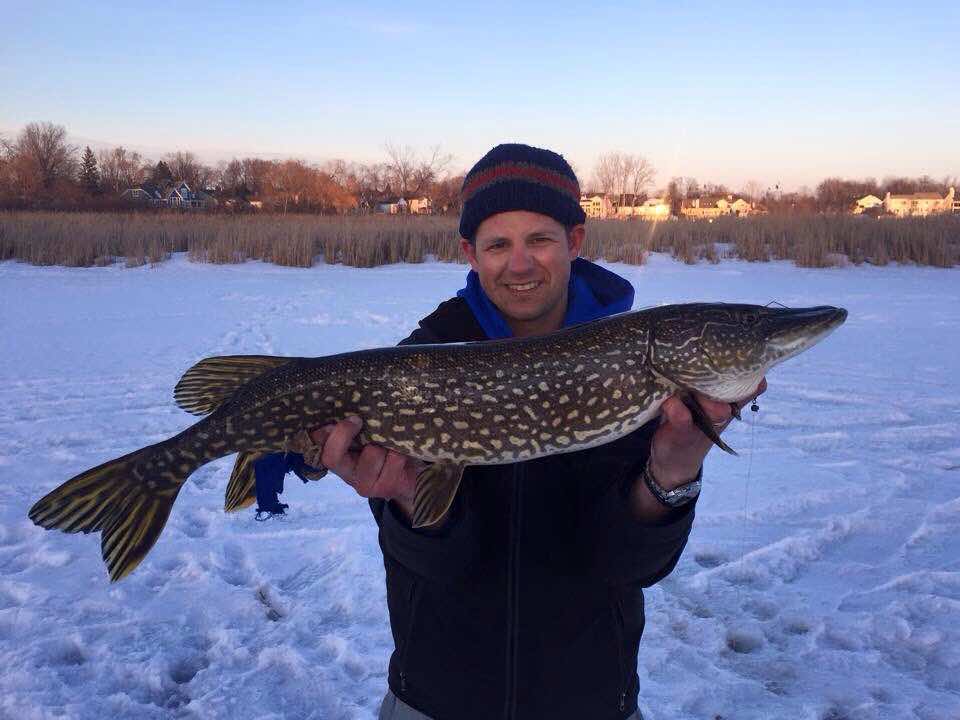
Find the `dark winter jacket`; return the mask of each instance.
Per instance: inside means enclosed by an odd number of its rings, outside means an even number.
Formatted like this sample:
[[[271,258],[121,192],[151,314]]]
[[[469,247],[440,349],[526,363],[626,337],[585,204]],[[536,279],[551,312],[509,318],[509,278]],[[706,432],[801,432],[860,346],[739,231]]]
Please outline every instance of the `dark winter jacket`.
[[[448,517],[439,529],[413,530],[393,503],[372,499],[386,571],[388,605],[395,646],[389,665],[389,687],[400,699],[436,720],[538,719],[621,720],[636,710],[638,693],[637,654],[644,623],[643,589],[671,573],[686,543],[694,515],[692,503],[660,524],[646,525],[632,517],[627,496],[646,460],[656,420],[619,440],[593,449],[507,465],[468,467]],[[488,337],[465,298],[458,297],[442,303],[403,344],[482,340]]]

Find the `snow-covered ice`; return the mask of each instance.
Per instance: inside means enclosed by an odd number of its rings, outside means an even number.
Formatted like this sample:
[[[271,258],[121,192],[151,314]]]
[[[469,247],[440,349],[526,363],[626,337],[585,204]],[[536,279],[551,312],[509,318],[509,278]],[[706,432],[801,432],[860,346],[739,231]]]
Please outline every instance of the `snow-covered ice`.
[[[290,475],[283,499],[292,505],[288,518],[258,524],[249,510],[228,517],[220,508],[233,457],[202,467],[187,483],[155,548],[132,577],[110,586],[99,555],[99,537],[43,531],[26,520],[27,509],[39,497],[79,471],[180,431],[193,421],[173,404],[171,389],[185,368],[206,355],[247,353],[318,355],[394,343],[463,282],[464,266],[432,263],[359,270],[335,265],[293,270],[254,262],[233,266],[198,265],[179,257],[153,268],[38,268],[6,261],[0,269],[0,718],[49,718],[374,718],[382,694],[391,644],[376,529],[365,503],[334,477],[304,487]],[[647,593],[647,627],[640,653],[641,707],[647,718],[865,720],[960,719],[960,276],[955,270],[903,267],[803,270],[786,263],[686,266],[655,255],[647,267],[610,266],[635,282],[638,306],[696,300],[845,306],[851,312],[846,324],[818,347],[773,370],[758,414],[749,413],[724,436],[742,457],[710,453],[694,533],[676,572]]]

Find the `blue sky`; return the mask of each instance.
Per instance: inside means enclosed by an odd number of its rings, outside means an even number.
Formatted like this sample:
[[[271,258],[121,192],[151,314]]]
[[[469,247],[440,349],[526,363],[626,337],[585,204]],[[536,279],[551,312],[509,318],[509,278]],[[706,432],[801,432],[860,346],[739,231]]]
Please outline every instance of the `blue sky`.
[[[212,161],[231,154],[270,154],[319,160],[336,157],[365,161],[381,160],[386,140],[423,149],[439,143],[465,169],[496,142],[522,141],[559,150],[587,177],[600,153],[613,150],[645,154],[656,165],[660,185],[675,174],[736,185],[752,180],[791,187],[814,185],[825,176],[959,175],[960,167],[960,13],[957,3],[929,2],[914,10],[905,3],[730,3],[382,3],[347,5],[316,3],[31,3],[0,0],[0,130],[9,135],[29,121],[52,121],[65,125],[74,137],[162,152],[188,148]]]

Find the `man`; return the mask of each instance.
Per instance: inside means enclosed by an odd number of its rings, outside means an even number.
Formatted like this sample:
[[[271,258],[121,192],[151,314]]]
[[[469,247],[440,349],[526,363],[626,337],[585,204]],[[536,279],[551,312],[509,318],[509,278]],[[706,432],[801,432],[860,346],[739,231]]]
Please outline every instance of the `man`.
[[[312,434],[323,447],[322,462],[368,499],[379,526],[386,573],[388,604],[395,645],[389,668],[389,689],[379,715],[383,719],[589,718],[593,720],[639,718],[636,661],[644,620],[642,589],[664,578],[677,564],[691,527],[702,462],[712,443],[693,425],[688,411],[677,397],[665,401],[660,418],[616,442],[583,451],[508,465],[467,468],[453,505],[437,526],[416,530],[409,525],[416,479],[423,463],[374,445],[351,448],[363,422],[355,417]],[[538,335],[630,308],[634,291],[627,281],[578,257],[586,233],[577,178],[564,158],[547,150],[512,144],[495,147],[470,170],[462,185],[461,246],[471,265],[466,288],[437,308],[404,343],[454,342]],[[699,398],[718,431],[730,421],[731,406]]]

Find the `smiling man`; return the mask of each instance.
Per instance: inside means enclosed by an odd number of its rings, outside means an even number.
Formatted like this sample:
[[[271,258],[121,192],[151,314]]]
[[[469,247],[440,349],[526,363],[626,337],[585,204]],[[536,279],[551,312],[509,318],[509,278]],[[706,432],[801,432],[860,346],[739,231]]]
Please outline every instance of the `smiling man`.
[[[703,460],[711,445],[677,397],[665,401],[660,418],[616,441],[590,449],[516,464],[467,468],[454,503],[438,525],[417,531],[409,523],[419,462],[371,444],[357,451],[350,446],[363,424],[356,418],[313,433],[323,448],[323,462],[370,501],[379,528],[386,572],[388,606],[395,645],[389,668],[389,689],[380,710],[380,720],[562,719],[621,720],[639,717],[637,655],[644,624],[643,590],[671,572],[680,557],[692,525]],[[471,265],[465,288],[426,318],[404,343],[436,343],[533,336],[630,309],[634,290],[626,280],[578,256],[586,234],[578,181],[568,163],[556,152],[510,143],[495,147],[470,170],[463,183],[462,247]],[[699,398],[718,432],[730,421],[731,406]]]

